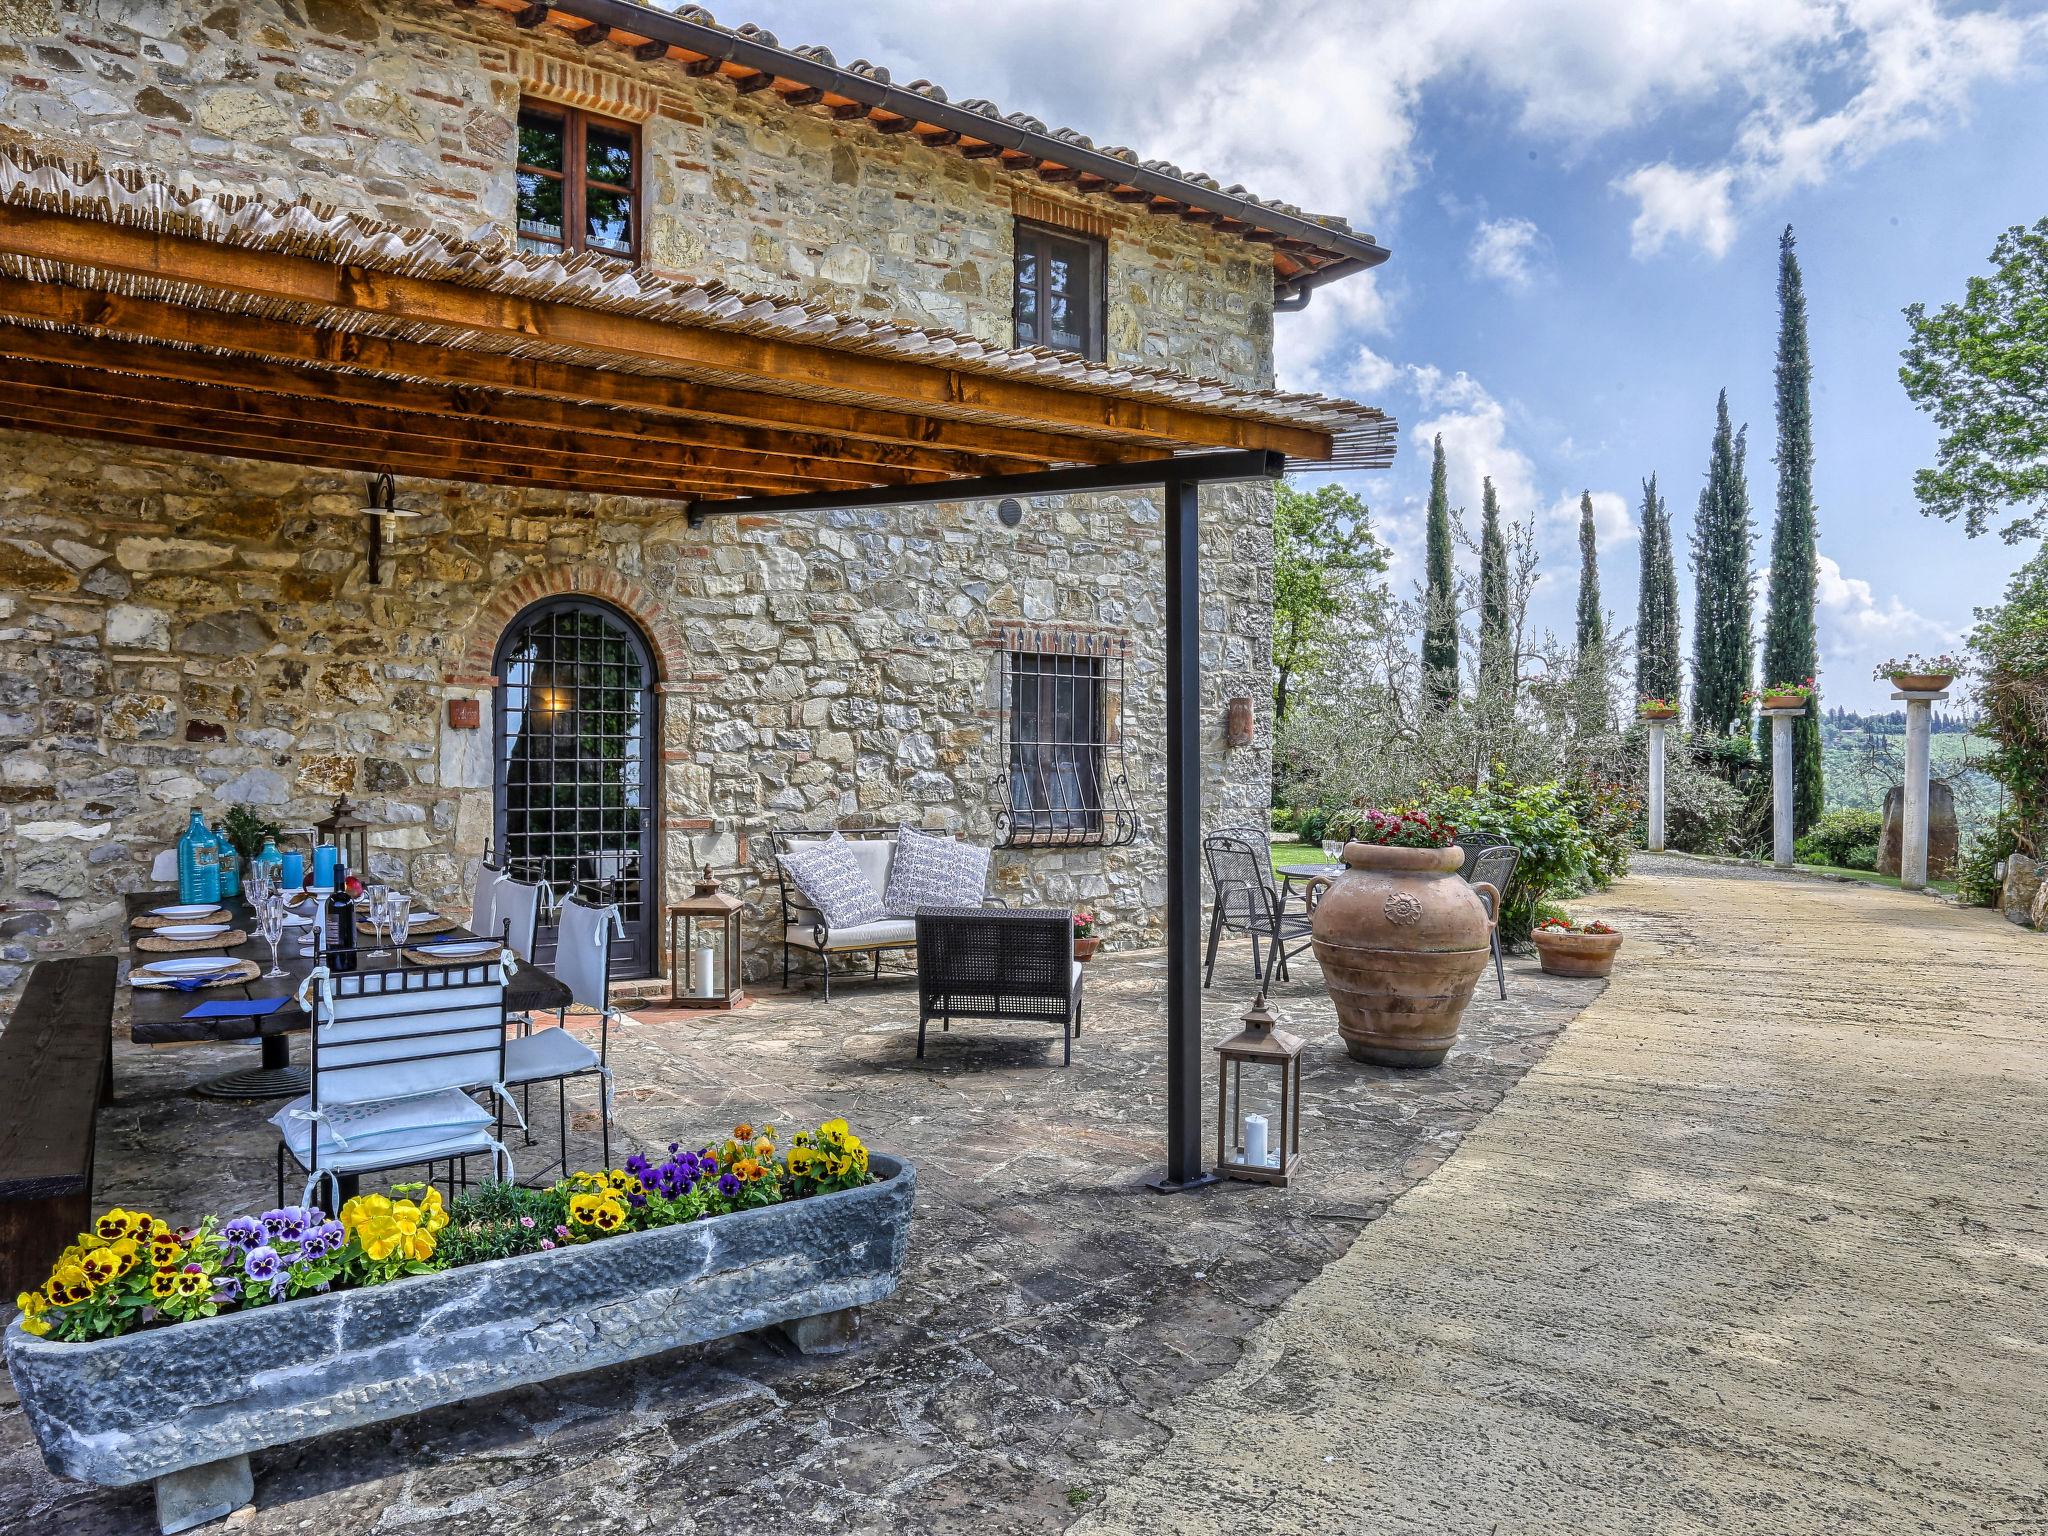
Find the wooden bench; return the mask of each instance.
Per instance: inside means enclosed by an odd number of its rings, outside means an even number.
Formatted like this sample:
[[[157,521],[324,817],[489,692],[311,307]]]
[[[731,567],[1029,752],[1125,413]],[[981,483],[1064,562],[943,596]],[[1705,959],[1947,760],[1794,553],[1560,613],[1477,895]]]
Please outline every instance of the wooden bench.
[[[45,961],[35,965],[10,1019],[0,1033],[0,1199],[0,1297],[7,1299],[44,1282],[56,1257],[85,1228],[91,1217],[96,1111],[112,1098],[111,1038],[118,960],[111,955]]]

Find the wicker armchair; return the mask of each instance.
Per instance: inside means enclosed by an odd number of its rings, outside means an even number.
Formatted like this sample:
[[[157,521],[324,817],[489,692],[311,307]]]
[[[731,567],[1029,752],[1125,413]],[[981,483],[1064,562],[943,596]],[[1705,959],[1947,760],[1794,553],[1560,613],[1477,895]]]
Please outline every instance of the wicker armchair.
[[[1053,1023],[1062,1026],[1063,1065],[1070,1065],[1073,1039],[1080,1031],[1084,966],[1073,959],[1073,914],[1069,911],[950,907],[920,909],[915,919],[919,993],[918,1058],[925,1056],[927,1024],[936,1015],[946,1031],[954,1017]]]

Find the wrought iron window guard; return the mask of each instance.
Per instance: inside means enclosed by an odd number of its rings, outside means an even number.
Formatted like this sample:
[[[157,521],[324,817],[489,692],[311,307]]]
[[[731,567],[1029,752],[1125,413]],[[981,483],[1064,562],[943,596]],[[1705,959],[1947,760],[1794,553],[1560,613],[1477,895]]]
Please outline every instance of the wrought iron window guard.
[[[1139,822],[1131,805],[1121,719],[1129,638],[1118,633],[1056,625],[1009,625],[995,636],[1000,660],[997,844],[1006,847],[1126,846],[1136,840]]]

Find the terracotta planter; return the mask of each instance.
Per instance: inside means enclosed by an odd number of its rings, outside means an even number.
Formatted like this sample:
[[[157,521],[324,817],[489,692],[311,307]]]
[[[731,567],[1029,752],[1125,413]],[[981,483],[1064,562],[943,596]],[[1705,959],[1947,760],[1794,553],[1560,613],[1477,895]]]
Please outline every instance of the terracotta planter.
[[[1768,710],[1804,710],[1809,702],[1806,698],[1796,695],[1781,695],[1765,694],[1763,700],[1763,707]]]
[[[1101,941],[1099,937],[1092,936],[1088,937],[1076,937],[1073,950],[1075,960],[1085,963],[1094,957]]]
[[[1889,680],[1896,689],[1903,692],[1939,692],[1947,689],[1954,679],[1954,674],[1919,674],[1901,673],[1890,675]]]
[[[1425,1067],[1440,1064],[1454,1043],[1460,1019],[1490,955],[1485,905],[1458,873],[1465,857],[1460,849],[1387,848],[1353,842],[1342,851],[1346,869],[1325,889],[1312,918],[1313,946],[1338,1016],[1339,1033],[1351,1058],[1384,1066]]]
[[[1678,718],[1679,711],[1675,709],[1659,709],[1643,708],[1639,710],[1639,717],[1644,721],[1667,722]]]
[[[1622,942],[1622,934],[1570,933],[1538,929],[1532,934],[1538,950],[1541,970],[1546,974],[1577,978],[1605,978],[1610,975],[1615,956]]]

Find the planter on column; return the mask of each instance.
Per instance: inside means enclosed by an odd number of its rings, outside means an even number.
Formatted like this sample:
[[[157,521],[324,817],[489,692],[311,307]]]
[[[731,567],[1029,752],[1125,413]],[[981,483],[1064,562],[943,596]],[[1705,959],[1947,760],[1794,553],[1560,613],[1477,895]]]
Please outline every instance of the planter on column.
[[[1794,778],[1793,721],[1807,712],[1803,699],[1794,707],[1765,707],[1761,714],[1771,722],[1771,745],[1773,800],[1773,863],[1776,868],[1790,870],[1794,862],[1794,807],[1796,792]]]
[[[1899,875],[1904,889],[1921,890],[1927,885],[1930,817],[1931,716],[1933,704],[1947,698],[1944,678],[1894,678],[1903,686],[1891,696],[1906,703],[1906,755],[1903,826]],[[1944,685],[1930,690],[1902,685],[1918,681],[1936,681]]]
[[[1645,699],[1639,706],[1639,714],[1648,731],[1648,764],[1647,851],[1663,852],[1666,845],[1665,791],[1666,727],[1679,716],[1676,706],[1665,701]]]

